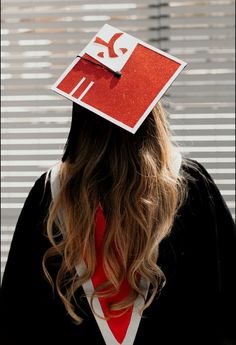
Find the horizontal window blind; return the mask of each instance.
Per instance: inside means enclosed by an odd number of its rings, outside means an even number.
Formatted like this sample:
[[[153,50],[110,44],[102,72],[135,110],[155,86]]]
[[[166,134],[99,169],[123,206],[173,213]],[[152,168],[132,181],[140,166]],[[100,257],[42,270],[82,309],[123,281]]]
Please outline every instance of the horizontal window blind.
[[[16,222],[25,199],[35,180],[56,161],[60,159],[70,126],[71,102],[51,92],[50,87],[65,68],[104,23],[108,23],[132,34],[186,61],[188,65],[163,98],[173,133],[173,140],[177,141],[184,155],[194,158],[203,164],[216,181],[233,215],[235,211],[234,186],[234,46],[234,0],[178,0],[170,1],[158,0],[114,1],[42,0],[38,2],[27,0],[3,0],[2,19],[2,186],[2,256],[1,271],[3,271]]]

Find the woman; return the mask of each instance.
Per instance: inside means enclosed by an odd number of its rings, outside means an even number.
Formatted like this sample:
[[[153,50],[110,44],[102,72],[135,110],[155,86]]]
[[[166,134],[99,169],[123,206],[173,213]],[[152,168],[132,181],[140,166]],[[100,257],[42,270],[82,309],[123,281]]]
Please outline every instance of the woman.
[[[3,344],[38,344],[50,342],[54,344],[147,344],[192,344],[232,345],[235,339],[232,315],[235,307],[235,235],[232,217],[215,183],[201,164],[191,159],[182,158],[172,143],[167,121],[163,109],[159,103],[134,135],[93,114],[74,103],[71,127],[62,162],[37,180],[29,194],[17,223],[2,283],[3,323]]]

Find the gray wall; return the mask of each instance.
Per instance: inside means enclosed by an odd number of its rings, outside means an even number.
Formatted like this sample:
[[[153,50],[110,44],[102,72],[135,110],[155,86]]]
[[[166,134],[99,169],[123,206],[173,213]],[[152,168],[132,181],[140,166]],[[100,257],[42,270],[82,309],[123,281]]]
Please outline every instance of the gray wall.
[[[176,0],[116,1],[98,0],[94,1],[74,0],[65,1],[59,0],[3,0],[2,25],[2,173],[2,271],[4,267],[13,231],[20,211],[30,188],[36,179],[56,161],[60,158],[70,124],[71,102],[53,93],[50,88],[60,74],[105,22],[124,30],[188,62],[188,66],[176,80],[163,99],[166,107],[173,132],[173,140],[177,140],[184,154],[196,159],[204,165],[217,183],[230,209],[234,215],[234,76],[234,2],[230,0]]]

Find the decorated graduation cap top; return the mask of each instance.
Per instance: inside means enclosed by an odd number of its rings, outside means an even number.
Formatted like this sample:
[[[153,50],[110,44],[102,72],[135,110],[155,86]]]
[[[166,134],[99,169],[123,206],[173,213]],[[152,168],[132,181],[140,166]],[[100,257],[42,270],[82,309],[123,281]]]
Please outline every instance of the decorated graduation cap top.
[[[98,115],[127,130],[132,133],[135,133],[139,127],[161,98],[178,75],[186,65],[185,62],[142,41],[107,24],[106,23],[63,73],[52,87],[53,90],[74,102],[90,110]]]

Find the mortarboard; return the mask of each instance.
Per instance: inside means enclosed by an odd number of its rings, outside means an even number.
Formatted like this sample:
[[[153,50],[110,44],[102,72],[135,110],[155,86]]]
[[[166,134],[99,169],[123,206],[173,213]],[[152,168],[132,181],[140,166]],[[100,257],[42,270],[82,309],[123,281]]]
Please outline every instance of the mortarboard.
[[[134,134],[139,127],[161,98],[175,79],[187,64],[183,61],[105,23],[101,29],[61,75],[51,89],[87,109],[125,129]]]

